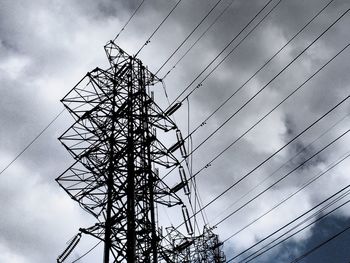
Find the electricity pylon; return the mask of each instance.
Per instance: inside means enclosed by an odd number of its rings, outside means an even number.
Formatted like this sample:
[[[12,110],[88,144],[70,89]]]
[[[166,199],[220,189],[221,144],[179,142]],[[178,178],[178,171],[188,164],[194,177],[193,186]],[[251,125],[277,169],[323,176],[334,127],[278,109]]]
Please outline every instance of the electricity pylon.
[[[140,60],[126,53],[111,40],[104,48],[111,67],[106,70],[97,68],[88,73],[61,101],[76,121],[59,139],[75,159],[75,163],[56,179],[59,185],[83,208],[97,219],[96,224],[81,231],[56,261],[63,262],[78,243],[82,233],[93,236],[104,243],[103,263],[118,262],[134,263],[182,262],[180,254],[186,253],[181,249],[175,250],[175,242],[170,235],[167,242],[158,226],[155,205],[160,204],[168,206],[182,205],[188,215],[186,208],[176,192],[182,188],[188,189],[188,183],[185,179],[173,189],[160,179],[156,166],[172,167],[180,164],[172,153],[179,148],[184,149],[184,142],[180,132],[169,116],[178,106],[165,113],[155,102],[149,88],[161,81],[145,67]],[[169,132],[176,129],[178,142],[170,150],[158,139],[157,131]],[[193,242],[185,248],[194,247],[196,237],[192,237]],[[184,220],[190,225],[189,215]],[[183,239],[178,239],[183,243]]]

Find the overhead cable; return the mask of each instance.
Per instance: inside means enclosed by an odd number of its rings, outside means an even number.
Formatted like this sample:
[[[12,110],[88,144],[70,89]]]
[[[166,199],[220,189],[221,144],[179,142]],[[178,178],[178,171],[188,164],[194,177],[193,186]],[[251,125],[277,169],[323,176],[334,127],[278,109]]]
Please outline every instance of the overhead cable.
[[[198,28],[208,17],[220,3],[223,0],[218,0],[215,4],[206,14],[201,20],[193,29],[185,38],[165,61],[159,68],[156,72],[155,74],[157,75],[159,72],[169,61],[177,52],[185,43],[192,35]]]
[[[212,199],[207,204],[202,207],[202,209],[205,209],[216,201],[228,192],[240,182],[257,170],[267,162],[292,143],[310,129],[319,122],[349,99],[350,95],[348,95],[343,99],[333,106],[325,113],[313,122],[302,131],[300,132],[285,144],[261,162],[237,181],[232,184],[222,192],[218,195]],[[176,227],[178,228],[184,224],[180,224],[180,225]],[[200,210],[196,212],[199,214]]]
[[[196,176],[205,169],[211,166],[211,164],[215,161],[247,134],[266,118],[281,105],[286,101],[292,96],[320,72],[336,58],[346,50],[350,45],[348,44],[338,52],[329,60],[315,72],[310,76],[300,85],[295,89],[286,97],[262,117],[252,126],[248,129],[236,139],[221,151],[214,157],[204,166],[195,173],[191,178]],[[291,62],[286,66],[266,84],[245,103],[237,110],[232,114],[218,127],[208,136],[197,145],[192,151],[188,154],[191,155],[203,145],[216,133],[221,129],[241,110],[255,97],[264,89],[293,62]],[[175,168],[174,168],[164,175],[163,179],[170,174]],[[302,51],[302,53],[306,51],[308,47]],[[296,61],[295,57],[292,61]],[[184,159],[179,163],[181,163],[186,159]],[[298,56],[302,55],[300,52]]]
[[[305,183],[295,191],[279,202],[267,211],[265,212],[261,215],[253,220],[248,224],[241,228],[237,231],[226,238],[223,242],[225,242],[232,238],[243,231],[256,222],[270,213],[290,199],[306,188],[306,187],[310,185],[327,173],[349,158],[350,154],[349,151],[347,154],[328,167],[328,168],[312,178]],[[220,224],[226,220],[222,220],[215,224],[216,226]],[[252,248],[259,244],[257,243],[252,246]],[[259,243],[263,242],[263,240],[260,240]],[[242,254],[244,253],[246,252],[242,252]]]
[[[234,41],[245,31],[245,29],[249,27],[254,21],[265,9],[273,0],[269,0],[251,19],[232,39],[216,56],[195,78],[191,83],[187,85],[185,89],[177,96],[171,104],[172,105],[190,88],[215,61],[225,52],[227,48],[229,48]],[[268,14],[269,14],[284,0],[279,0],[276,5],[272,8]],[[264,17],[260,22],[264,20],[266,17],[265,15]]]
[[[311,47],[327,32],[338,22],[350,11],[350,9],[348,9],[329,26],[315,39],[294,58],[285,66],[269,81],[242,105],[227,119],[218,127],[203,141],[195,148],[192,152],[196,151],[199,148],[208,140],[215,134],[224,126],[235,116],[247,105],[252,101],[264,90],[275,80],[287,69],[299,58]],[[316,74],[321,70],[336,57],[349,47],[350,44],[347,44],[343,49],[339,51],[336,55],[315,73]],[[315,75],[313,75],[309,78],[311,78]]]
[[[175,10],[181,2],[183,0],[178,0],[177,2],[170,11],[164,18],[161,22],[148,38],[146,41],[137,52],[135,55],[136,58],[138,55],[145,46],[150,43],[150,42],[152,38],[165,22],[169,17]]]
[[[177,66],[199,42],[207,33],[218,21],[230,7],[231,7],[235,0],[231,0],[220,13],[213,21],[202,33],[190,46],[186,51],[174,64],[171,68],[162,78],[163,81],[169,74],[170,74],[172,70],[174,70]],[[160,67],[160,69],[158,71],[162,69]]]
[[[286,235],[309,220],[318,215],[323,211],[342,199],[348,195],[350,191],[349,192],[350,184],[341,189],[331,195],[316,205],[312,207],[303,213],[287,223],[281,227],[274,231],[246,249],[236,255],[226,262],[234,261],[233,260],[239,257],[258,245],[290,226],[297,221],[307,215],[311,212],[320,207],[322,208],[317,212],[317,211],[312,215],[305,219],[296,226],[288,230],[281,235],[259,249],[243,259],[242,262],[250,258],[280,239],[282,237]],[[335,200],[327,205],[327,202],[332,200],[334,197],[338,197]],[[336,196],[343,192],[345,192],[339,197]],[[323,209],[321,206],[326,204]],[[227,241],[225,239],[224,243]]]
[[[329,60],[326,63],[310,76],[300,85],[290,93],[281,101],[256,122],[248,129],[236,139],[221,151],[204,166],[196,172],[193,176],[194,177],[195,176],[205,169],[211,166],[211,164],[215,161],[223,154],[242,138],[254,128],[268,116],[287,100],[294,94],[304,86],[314,77],[320,72],[330,63],[350,46],[350,44],[348,44]],[[203,145],[203,142],[199,145]],[[204,142],[207,140],[205,138]],[[192,152],[194,152],[195,148]],[[199,148],[198,146],[196,147]]]
[[[18,158],[28,150],[28,148],[32,146],[39,138],[54,122],[61,116],[66,109],[64,108],[52,119],[50,123],[43,128],[29,143],[24,148],[24,149],[17,154],[14,159],[13,159],[0,171],[0,175],[4,173]]]
[[[216,218],[216,219],[222,215],[225,211],[227,211],[240,201],[244,199],[243,198],[247,196],[264,183],[269,179],[271,178],[279,171],[297,157],[302,153],[309,149],[314,143],[320,139],[343,121],[350,115],[350,113],[348,114],[347,114],[343,117],[335,122],[334,124],[329,127],[320,135],[297,152],[291,157],[261,181],[239,198],[223,210]]]
[[[313,154],[304,161],[294,168],[289,172],[284,175],[272,184],[265,189],[260,192],[252,198],[236,209],[232,212],[227,215],[226,217],[221,220],[220,220],[218,224],[221,223],[238,212],[258,198],[269,190],[271,189],[282,181],[284,180],[297,170],[303,166],[311,160],[327,149],[336,142],[346,135],[350,130],[349,128],[348,130],[343,133],[339,136],[332,140],[331,142],[327,144],[315,153]]]
[[[315,251],[319,249],[323,246],[335,239],[339,237],[339,236],[343,234],[350,229],[350,225],[346,227],[346,228],[339,232],[322,242],[305,253],[299,257],[290,262],[292,263],[296,263],[299,262],[306,257]]]
[[[131,15],[127,21],[121,29],[113,40],[114,43],[117,39],[125,29],[126,27],[129,23],[134,17],[145,1],[146,0],[142,0],[140,3]]]
[[[94,250],[102,241],[97,242],[92,248],[91,248],[86,252],[70,263],[75,263],[79,261],[81,261],[79,260],[86,256]]]
[[[17,154],[14,159],[13,159],[0,171],[0,175],[6,171],[14,162],[32,146],[50,126],[61,116],[66,109],[67,108],[64,108],[44,127],[28,144],[24,147],[22,151]],[[144,2],[146,0],[142,0],[138,7],[136,9],[129,18],[123,27],[114,39],[113,41],[115,41],[126,27],[129,23],[134,17]]]
[[[239,262],[250,262],[256,258],[267,252],[272,249],[286,241],[297,234],[298,234],[316,223],[324,219],[336,211],[349,203],[350,203],[350,200],[347,200],[333,209],[319,217],[314,220],[295,232],[279,241],[271,246],[272,247],[269,247],[265,250],[261,252],[260,251],[260,249],[258,250],[260,253],[251,258],[249,259],[248,259],[250,256],[246,258]],[[289,230],[287,233],[283,234],[275,240],[281,239],[279,238],[283,237],[286,234],[290,232]],[[347,191],[346,195],[350,194],[349,193],[349,191]],[[267,244],[270,245],[270,244],[271,243]],[[271,242],[272,243],[275,241]]]
[[[276,52],[252,75],[237,89],[224,101],[209,115],[201,122],[201,124],[196,127],[189,135],[191,135],[196,132],[199,128],[203,127],[208,120],[213,116],[229,101],[242,89],[255,77],[257,76],[259,72],[263,69],[277,56],[298,36],[327,8],[331,3],[335,1],[336,0],[331,0],[320,10],[301,28]],[[186,137],[185,140],[187,139]]]

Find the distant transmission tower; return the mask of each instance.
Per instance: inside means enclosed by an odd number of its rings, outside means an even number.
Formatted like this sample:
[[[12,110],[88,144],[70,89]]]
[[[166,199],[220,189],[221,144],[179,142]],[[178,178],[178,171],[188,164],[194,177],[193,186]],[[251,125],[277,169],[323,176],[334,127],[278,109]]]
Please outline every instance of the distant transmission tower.
[[[185,187],[188,191],[188,181],[184,178],[176,187],[170,188],[159,178],[157,166],[163,166],[167,168],[180,165],[172,152],[180,148],[184,150],[184,141],[174,122],[168,116],[176,110],[177,105],[165,113],[155,103],[149,88],[161,81],[145,67],[139,59],[129,55],[111,41],[104,47],[111,67],[106,70],[96,68],[89,73],[61,100],[76,121],[59,139],[75,159],[75,163],[56,179],[59,185],[83,208],[97,219],[97,223],[89,228],[80,229],[80,233],[72,240],[62,254],[58,257],[57,262],[64,262],[80,240],[82,233],[92,236],[104,243],[103,262],[151,263],[162,262],[224,262],[224,257],[219,248],[220,244],[216,235],[205,227],[203,234],[194,237],[188,210],[176,192]],[[166,237],[158,226],[156,210],[156,204],[170,206],[181,205],[189,234],[183,235],[175,229],[169,232]],[[160,130],[166,131],[176,130],[178,142],[168,150],[158,139],[157,134]]]

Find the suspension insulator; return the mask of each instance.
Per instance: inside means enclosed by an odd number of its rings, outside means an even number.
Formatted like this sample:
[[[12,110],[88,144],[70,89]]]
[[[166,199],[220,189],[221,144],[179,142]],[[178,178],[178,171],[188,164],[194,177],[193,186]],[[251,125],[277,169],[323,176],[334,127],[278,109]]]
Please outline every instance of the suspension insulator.
[[[189,185],[188,182],[186,174],[184,169],[181,165],[179,168],[179,170],[181,182],[182,183],[185,195],[189,195],[190,193]]]
[[[187,154],[186,149],[184,144],[184,140],[182,136],[182,134],[180,130],[177,130],[176,133],[177,138],[178,142],[181,142],[180,146],[179,144],[180,152],[183,158],[186,158],[187,156]]]
[[[190,219],[189,213],[187,208],[184,204],[182,207],[182,212],[186,228],[187,231],[189,235],[192,235],[193,233],[193,229]]]
[[[184,146],[184,141],[182,137],[181,131],[179,130],[176,131],[177,142],[172,146],[168,149],[168,152],[174,153],[173,152],[180,148],[180,151],[182,155],[183,149],[182,149]]]
[[[178,110],[182,105],[182,103],[180,102],[178,102],[176,103],[168,109],[165,111],[165,115],[168,116],[172,115],[172,114]]]
[[[81,238],[81,233],[79,233],[71,240],[67,247],[57,259],[57,263],[61,263],[65,261],[66,258],[70,255],[73,250],[77,245],[79,242]]]
[[[169,153],[173,153],[174,152],[178,149],[180,148],[181,144],[181,142],[178,142],[176,143],[169,148],[168,151]],[[183,145],[183,142],[182,143]]]
[[[171,191],[171,192],[176,193],[177,192],[184,187],[184,186],[183,182],[181,182],[179,183],[172,188]]]

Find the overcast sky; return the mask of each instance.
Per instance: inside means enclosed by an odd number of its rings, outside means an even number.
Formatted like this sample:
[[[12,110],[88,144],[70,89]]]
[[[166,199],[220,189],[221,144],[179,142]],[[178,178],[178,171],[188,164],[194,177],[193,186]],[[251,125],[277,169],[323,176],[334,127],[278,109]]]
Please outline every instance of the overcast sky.
[[[107,68],[103,46],[116,35],[140,1],[102,0],[30,0],[0,0],[0,169],[4,168],[62,109],[60,99],[89,71],[97,67]],[[55,262],[57,256],[65,247],[68,240],[77,233],[79,227],[88,227],[94,223],[94,219],[69,198],[53,180],[74,162],[57,139],[74,121],[66,111],[23,155],[0,176],[0,262],[22,263]],[[198,187],[204,205],[276,151],[349,94],[350,86],[350,47],[344,51],[264,120],[197,176]],[[271,14],[261,23],[190,97],[190,128],[187,124],[188,109],[187,101],[175,115],[178,124],[184,134],[196,127],[239,87],[321,9],[327,4],[330,0],[283,0]],[[193,172],[199,170],[300,85],[350,42],[350,13],[340,20],[285,71],[193,154]],[[206,212],[210,225],[214,225],[220,220],[287,173],[349,129],[350,102],[346,101],[313,127],[208,208]],[[268,0],[235,0],[230,7],[197,44],[165,79],[170,101],[174,100],[264,5]],[[309,186],[269,214],[225,242],[224,249],[229,258],[243,250],[349,184],[349,160],[346,159]],[[193,136],[194,148],[229,117],[350,7],[349,0],[334,0],[311,24],[201,128]],[[280,183],[218,226],[215,231],[224,240],[300,188],[305,182],[324,171],[349,152],[350,136],[346,134]],[[217,1],[213,0],[188,0],[181,3],[138,56],[152,71],[156,71]],[[305,230],[280,247],[273,250],[256,262],[287,262],[349,225],[350,207],[345,205],[324,222]],[[135,54],[176,2],[175,0],[147,0],[116,42],[128,53]],[[343,245],[350,242],[350,231],[308,258],[303,262],[349,262],[350,252]],[[193,35],[159,73],[159,78],[163,76],[196,40],[231,0],[223,0]],[[95,253],[78,261],[88,263],[101,261],[102,255],[98,249]],[[167,101],[160,85],[154,99],[165,108]],[[88,241],[85,245],[78,247],[71,259],[84,253],[95,241]],[[181,220],[181,212],[160,210],[162,214],[168,213],[173,221]],[[309,147],[267,179],[272,173],[306,146]],[[224,56],[247,34],[246,30],[220,58]],[[258,189],[239,199],[264,180]],[[262,15],[272,8],[277,1],[272,1]],[[175,182],[178,175],[174,173],[172,177]]]

